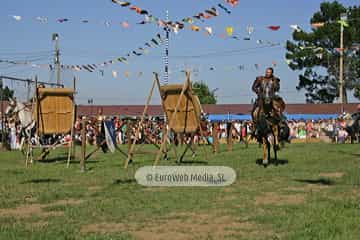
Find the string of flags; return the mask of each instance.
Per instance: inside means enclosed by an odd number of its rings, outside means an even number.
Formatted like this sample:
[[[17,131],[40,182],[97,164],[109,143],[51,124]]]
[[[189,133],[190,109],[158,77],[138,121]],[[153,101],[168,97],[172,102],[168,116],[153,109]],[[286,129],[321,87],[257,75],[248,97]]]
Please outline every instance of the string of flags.
[[[237,33],[237,29],[233,26],[226,26],[225,31],[222,29],[216,32],[213,27],[209,26],[199,26],[194,24],[195,20],[203,22],[205,21],[202,19],[207,19],[212,18],[208,16],[219,16],[219,11],[215,7],[200,13],[192,17],[185,18],[180,22],[166,22],[149,14],[147,10],[140,10],[141,8],[133,6],[128,2],[124,2],[116,0],[111,1],[124,6],[130,6],[130,10],[135,10],[139,13],[145,16],[145,20],[136,24],[156,23],[160,27],[167,27],[175,33],[179,33],[179,29],[185,29],[185,23],[189,23],[189,29],[196,32],[204,32],[206,36],[210,36],[217,37],[224,39],[247,40],[247,41],[251,40],[251,36],[255,29],[254,25],[248,25],[246,28],[246,35],[241,38],[241,34]],[[129,28],[134,24],[131,24],[127,21],[118,22],[114,21],[105,20],[99,22],[107,27],[116,26],[120,26],[123,28]],[[311,23],[312,28],[317,29],[323,27],[327,23],[321,22]],[[265,27],[271,31],[279,31],[282,27],[279,25],[270,25]],[[304,31],[299,25],[293,24],[288,26],[295,31],[298,32]],[[41,23],[48,23],[48,17],[40,16],[34,18]],[[61,23],[69,22],[72,20],[68,18],[61,18],[56,20],[56,22]],[[346,27],[350,26],[346,20],[340,20],[336,22]],[[18,15],[10,15],[17,21],[22,21],[24,18]],[[86,24],[93,22],[89,20],[84,19],[79,22]],[[236,6],[237,2],[229,2],[232,6]]]
[[[62,69],[70,70],[79,71],[85,70],[89,72],[95,72],[99,68],[103,68],[115,63],[122,63],[127,64],[130,59],[135,56],[140,56],[148,54],[150,48],[156,48],[160,46],[164,42],[164,38],[159,33],[154,37],[146,42],[143,46],[139,47],[135,50],[129,51],[126,55],[117,57],[110,60],[105,61],[101,63],[93,64],[88,64],[66,65],[61,65]],[[0,63],[3,63],[19,65],[27,65],[33,67],[46,67],[53,71],[55,66],[51,64],[35,64],[29,61],[22,61],[4,60],[0,60]]]
[[[71,65],[62,65],[61,68],[64,69],[69,69],[77,71],[85,70],[89,72],[93,72],[97,70],[95,69],[106,67],[112,64],[117,63],[123,63],[128,64],[128,60],[135,56],[140,56],[148,54],[150,48],[156,48],[160,46],[164,41],[164,40],[160,33],[159,33],[155,35],[157,36],[147,42],[141,47],[139,47],[135,50],[129,51],[125,56],[120,56],[110,60],[97,64],[93,64]],[[54,65],[50,65],[50,69],[52,69]],[[103,71],[102,74],[104,74]]]
[[[261,70],[262,65],[257,63],[256,63],[252,65],[246,65],[242,64],[231,66],[216,66],[196,67],[189,70],[196,76],[202,72],[214,72],[218,71],[225,72],[239,71],[252,70],[255,68],[256,71]],[[129,71],[125,71],[121,73],[115,70],[111,70],[111,77],[115,79],[120,78],[118,77],[122,76],[126,78],[130,78],[130,77],[138,79],[144,75],[144,71],[134,71],[136,72]],[[187,70],[175,70],[177,71],[171,70],[174,69],[184,69],[183,67],[179,66],[173,68],[169,70],[169,74],[171,75],[172,74],[183,73]],[[271,66],[275,68],[278,66],[278,62],[274,60],[274,61],[271,62]],[[100,70],[99,72],[102,78],[106,75],[104,71],[105,70]]]
[[[200,27],[193,24],[196,21],[204,22],[205,19],[210,19],[216,17],[220,15],[219,8],[226,12],[226,13],[231,14],[230,10],[222,4],[220,2],[218,5],[205,10],[191,17],[186,17],[179,21],[166,21],[153,15],[147,10],[141,8],[132,4],[131,2],[127,2],[118,0],[112,0],[110,1],[122,7],[125,7],[141,15],[145,16],[145,20],[141,22],[144,24],[151,23],[156,24],[160,27],[165,27],[172,31],[176,33],[180,30],[185,28],[185,24],[189,24],[191,29],[195,31],[199,31]],[[225,0],[225,4],[226,3],[233,7],[236,7],[238,3],[238,0]]]
[[[51,20],[51,22],[55,22],[60,24],[69,23],[73,23],[90,24],[94,23],[103,25],[107,27],[118,26],[120,26],[126,29],[126,28],[130,28],[131,24],[127,21],[121,21],[107,20],[97,21],[84,18],[80,20],[78,18],[77,20],[69,18],[58,18],[60,19]],[[32,17],[30,18],[42,24],[46,24],[50,23],[50,21],[49,17],[43,16],[35,16],[37,17]],[[16,15],[10,15],[14,20],[19,22],[24,20],[27,19],[22,16]],[[138,24],[142,24],[141,21],[140,23],[136,23]]]
[[[85,70],[89,72],[99,72],[101,76],[105,76],[105,70],[101,69],[117,62],[128,63],[128,60],[133,56],[140,56],[144,54],[147,54],[149,50],[143,47],[141,47],[136,50],[132,51],[125,55],[127,57],[120,57],[98,64],[88,64],[66,65],[61,65],[61,68],[64,69],[78,71]],[[299,50],[307,50],[312,52],[318,59],[323,59],[324,55],[328,51],[335,51],[339,53],[342,51],[348,54],[352,54],[358,52],[360,49],[360,44],[355,42],[351,47],[342,49],[338,48],[334,48],[333,50],[315,46],[299,46]],[[25,65],[30,66],[36,68],[47,68],[51,70],[54,69],[54,66],[50,64],[38,64],[31,61],[22,61],[8,60],[0,59],[0,63],[8,64],[21,65]],[[164,41],[160,34],[157,34],[156,38],[151,39],[151,40],[143,45],[150,47],[158,47]],[[245,65],[238,65],[236,66],[230,67],[228,68],[234,70],[236,69],[241,70],[245,70]],[[117,79],[118,76],[118,72],[112,70],[112,76]],[[260,65],[256,63],[252,65],[256,70],[260,70]],[[210,66],[207,70],[214,71],[218,69],[218,68],[214,66]],[[124,75],[127,77],[134,75],[127,71]],[[272,66],[275,67],[279,64],[275,61],[272,61]],[[291,64],[291,60],[285,59],[286,64],[289,65]],[[265,41],[262,42],[265,43]],[[227,71],[227,69],[224,70]],[[196,70],[193,71],[196,72]]]

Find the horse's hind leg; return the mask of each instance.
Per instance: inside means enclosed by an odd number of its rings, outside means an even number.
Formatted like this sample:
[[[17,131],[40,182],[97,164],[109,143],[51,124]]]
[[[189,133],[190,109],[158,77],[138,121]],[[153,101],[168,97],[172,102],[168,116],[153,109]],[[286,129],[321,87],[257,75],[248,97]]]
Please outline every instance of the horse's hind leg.
[[[277,125],[273,125],[272,127],[274,138],[274,149],[278,150],[280,149],[279,144],[279,126],[276,124]]]
[[[275,164],[277,167],[278,163],[277,154],[277,149],[275,145],[273,146],[274,154],[274,158]]]

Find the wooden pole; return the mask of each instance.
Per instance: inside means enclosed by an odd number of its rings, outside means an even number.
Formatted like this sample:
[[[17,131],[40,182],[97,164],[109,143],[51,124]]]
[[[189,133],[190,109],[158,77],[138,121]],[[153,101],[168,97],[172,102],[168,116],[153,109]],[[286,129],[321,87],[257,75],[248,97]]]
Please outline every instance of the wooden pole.
[[[163,142],[157,155],[154,163],[155,167],[157,165],[161,155],[165,149],[166,152],[166,143],[167,139],[168,131],[170,131],[173,124],[175,122],[177,113],[180,106],[181,101],[185,94],[188,88],[188,79],[183,86],[183,87],[176,105],[173,113],[169,122],[168,127],[165,132],[166,134],[167,135],[163,136]],[[164,107],[163,98],[162,100],[162,105],[164,109]],[[160,86],[158,83],[159,88],[160,91]],[[166,128],[166,124],[164,127]],[[163,110],[166,111],[166,109]],[[156,77],[157,79],[157,74]],[[160,93],[161,95],[161,90]],[[156,81],[158,82],[158,80]]]
[[[218,153],[219,151],[219,147],[218,130],[218,123],[213,123],[212,125],[212,129],[213,145],[213,151],[214,153]]]
[[[130,160],[131,160],[136,144],[137,143],[140,129],[142,126],[146,116],[148,109],[148,107],[152,98],[154,88],[155,88],[156,81],[154,78],[151,89],[148,96],[146,104],[144,108],[142,116],[135,133],[135,138],[133,143],[131,145],[131,141],[129,141],[128,150],[128,157],[125,164],[125,168],[127,168]],[[127,132],[128,134],[129,129],[129,127]],[[128,136],[129,138],[129,135]]]
[[[76,108],[75,101],[74,96],[75,98],[75,94],[76,88],[75,90],[76,84],[76,79],[74,76],[73,83],[73,90],[74,92],[72,98],[73,106],[72,119],[72,123],[70,137],[71,139],[68,151],[68,155],[67,166],[68,168],[70,166],[71,156],[73,154],[74,150],[74,131],[75,125],[74,127],[76,120]]]
[[[227,150],[229,151],[233,151],[233,137],[232,139],[233,135],[232,136],[233,125],[231,121],[230,123],[227,123],[231,125],[229,126],[227,126],[228,131],[227,138]]]
[[[126,134],[127,132],[127,137],[128,143],[127,141],[128,149],[128,153],[130,153],[131,146],[132,144],[131,139],[131,135],[132,125],[131,120],[127,120],[127,129]]]
[[[86,123],[85,119],[82,119],[81,132],[81,139],[82,144],[81,151],[81,155],[80,168],[81,172],[85,172],[86,170],[85,162],[86,158]]]

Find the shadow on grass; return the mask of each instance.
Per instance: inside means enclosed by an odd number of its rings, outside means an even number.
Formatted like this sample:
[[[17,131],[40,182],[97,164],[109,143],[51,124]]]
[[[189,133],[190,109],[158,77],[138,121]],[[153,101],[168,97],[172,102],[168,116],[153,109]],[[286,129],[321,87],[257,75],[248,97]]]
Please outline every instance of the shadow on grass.
[[[183,165],[190,164],[188,165],[192,164],[195,164],[208,165],[208,162],[207,161],[203,161],[189,160],[184,160],[175,164],[180,165],[185,164]]]
[[[287,160],[282,159],[278,159],[276,163],[275,159],[271,159],[268,164],[269,165],[284,165],[289,164],[289,161]],[[263,165],[263,159],[257,159],[256,162],[257,165]]]
[[[45,178],[43,179],[33,179],[22,182],[19,184],[23,184],[34,183],[38,184],[45,183],[57,183],[61,181],[59,179],[55,179]]]
[[[89,164],[101,162],[97,160],[87,160],[86,159],[85,164]],[[71,159],[70,164],[80,164],[80,161],[78,160],[72,160]],[[62,162],[65,164],[67,164],[67,160],[66,162]]]
[[[58,162],[67,161],[67,156],[63,156],[59,157],[55,157],[43,159],[36,160],[36,162],[43,163],[51,163]]]
[[[136,183],[136,180],[134,179],[117,179],[113,181],[113,185],[127,184]]]
[[[295,181],[309,184],[320,185],[326,185],[328,186],[335,185],[335,181],[325,178],[321,178],[317,179],[295,179]]]
[[[360,154],[357,154],[348,152],[341,150],[337,152],[339,152],[339,153],[352,156],[356,157],[360,157]]]

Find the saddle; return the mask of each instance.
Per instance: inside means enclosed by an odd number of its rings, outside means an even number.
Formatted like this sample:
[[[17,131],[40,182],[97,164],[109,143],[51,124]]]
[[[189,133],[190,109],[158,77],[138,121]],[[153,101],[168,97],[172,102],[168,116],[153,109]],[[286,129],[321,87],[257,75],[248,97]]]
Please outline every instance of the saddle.
[[[287,141],[287,140],[289,136],[290,130],[287,124],[286,123],[286,119],[283,113],[285,109],[285,103],[281,97],[277,96],[273,99],[272,106],[272,110],[267,114],[261,114],[260,112],[260,108],[258,104],[258,101],[255,102],[252,114],[253,124],[254,122],[252,134],[260,143],[261,141],[261,137],[260,139],[259,133],[265,131],[261,126],[258,126],[258,122],[259,123],[265,120],[270,122],[273,124],[277,124],[279,127],[279,140],[283,140]],[[262,125],[264,124],[259,124]]]
[[[265,115],[267,116],[266,117],[271,120],[272,119],[277,119],[280,121],[283,117],[283,113],[285,109],[286,105],[282,98],[280,96],[276,96],[272,103],[272,109],[270,113]],[[255,122],[258,120],[259,116],[259,112],[260,108],[258,105],[258,101],[256,101],[252,112],[252,118]]]

